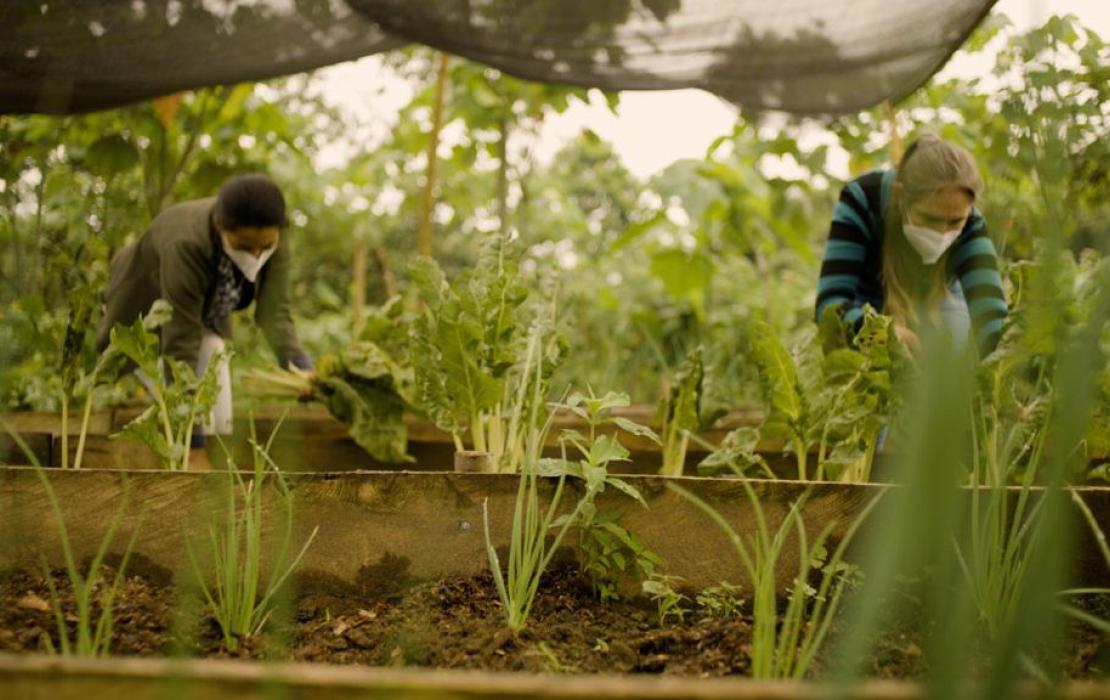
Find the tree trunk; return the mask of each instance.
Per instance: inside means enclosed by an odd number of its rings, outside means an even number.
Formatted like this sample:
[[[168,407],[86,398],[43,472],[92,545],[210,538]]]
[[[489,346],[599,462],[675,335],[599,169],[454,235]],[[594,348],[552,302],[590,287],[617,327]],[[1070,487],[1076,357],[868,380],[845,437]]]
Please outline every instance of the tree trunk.
[[[419,254],[425,257],[432,257],[432,214],[435,202],[435,190],[437,171],[437,149],[442,120],[444,97],[448,73],[448,54],[441,53],[436,85],[433,108],[433,119],[427,153],[427,173],[424,185],[420,226],[418,233],[417,249]]]
[[[367,258],[367,247],[365,239],[360,236],[355,239],[352,264],[352,284],[350,292],[353,326],[357,334],[362,325],[365,313]]]
[[[372,251],[376,268],[381,282],[385,298],[389,299],[397,295],[397,285],[395,277],[389,265],[384,248],[380,247],[375,247]]]
[[[498,207],[499,231],[503,236],[508,232],[508,205],[507,201],[508,179],[507,151],[508,129],[508,115],[503,111],[498,122],[499,139],[498,144],[498,159],[497,190],[496,194]]]

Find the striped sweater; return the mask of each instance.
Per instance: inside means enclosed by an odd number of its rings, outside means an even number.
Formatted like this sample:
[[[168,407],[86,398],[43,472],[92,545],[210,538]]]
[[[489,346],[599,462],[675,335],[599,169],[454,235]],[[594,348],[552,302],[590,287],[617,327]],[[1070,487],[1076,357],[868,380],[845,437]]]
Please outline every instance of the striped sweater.
[[[863,316],[863,305],[869,305],[881,313],[883,306],[883,290],[881,282],[882,243],[885,229],[883,214],[887,208],[896,171],[890,169],[867,173],[850,182],[842,189],[833,214],[829,237],[822,262],[816,305],[816,319],[831,304],[840,304],[844,320],[851,325],[857,324]],[[997,344],[1008,309],[1003,292],[996,250],[988,235],[985,218],[974,208],[947,256],[950,281],[958,280],[967,304],[975,340],[982,356],[988,354]]]

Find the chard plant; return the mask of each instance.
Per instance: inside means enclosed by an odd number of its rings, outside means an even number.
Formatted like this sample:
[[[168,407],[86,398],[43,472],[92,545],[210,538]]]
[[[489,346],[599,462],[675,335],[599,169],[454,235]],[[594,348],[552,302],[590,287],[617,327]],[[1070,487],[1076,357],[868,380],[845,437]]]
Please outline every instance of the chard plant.
[[[93,556],[84,570],[77,565],[61,505],[45,470],[22,438],[7,422],[0,418],[0,425],[22,451],[34,470],[48,501],[62,551],[65,571],[74,598],[74,609],[71,617],[65,608],[61,591],[56,587],[50,567],[44,559],[42,563],[43,576],[50,594],[50,605],[56,627],[58,641],[56,646],[48,636],[43,636],[49,653],[89,658],[107,656],[110,652],[115,626],[114,607],[116,599],[126,580],[126,570],[141,527],[141,519],[134,527],[112,576],[106,576],[104,563],[130,505],[131,485],[125,477],[121,483],[121,499],[119,507],[112,516]]]
[[[118,324],[111,331],[110,344],[114,351],[134,363],[144,376],[154,404],[139,416],[128,423],[115,437],[138,441],[148,446],[169,470],[187,470],[191,439],[197,422],[208,417],[218,392],[218,378],[216,372],[221,356],[212,358],[205,372],[198,377],[194,369],[176,358],[159,356],[159,336],[153,331],[170,319],[173,313],[172,305],[163,300],[157,300],[149,312],[129,326]]]
[[[757,450],[767,442],[782,441],[785,451],[793,455],[799,479],[815,478],[857,482],[869,481],[883,430],[894,422],[901,404],[896,379],[908,370],[908,355],[892,329],[891,320],[867,307],[859,330],[851,334],[831,308],[824,314],[820,326],[805,337],[794,352],[789,351],[766,322],[756,320],[749,327],[748,350],[758,370],[767,417],[758,428],[742,427],[730,432],[713,453],[699,464],[700,473],[713,473],[726,468],[743,475],[758,470],[774,479],[772,471]],[[811,471],[809,455],[816,450],[816,466]]]
[[[704,373],[703,351],[701,347],[696,347],[688,354],[667,393],[661,400],[657,410],[657,419],[661,428],[662,462],[660,473],[667,476],[679,476],[683,473],[689,443],[693,434],[704,426],[712,423],[720,415],[702,416],[702,406]]]
[[[229,450],[228,482],[224,492],[224,512],[221,520],[209,528],[207,539],[199,542],[186,533],[184,539],[186,552],[193,578],[221,632],[225,648],[231,652],[238,649],[240,639],[260,633],[274,611],[277,597],[291,574],[303,558],[319,530],[315,527],[298,551],[295,544],[293,496],[279,469],[270,458],[269,451],[282,421],[275,427],[264,445],[258,442],[252,422],[251,435],[253,470],[248,476],[238,469]],[[279,537],[268,551],[264,539],[268,519],[262,489],[267,480],[278,489]],[[264,558],[268,574],[264,575]]]
[[[857,570],[843,558],[856,533],[878,502],[879,497],[872,499],[848,526],[833,550],[829,553],[828,544],[836,523],[830,522],[811,540],[802,514],[808,493],[795,501],[776,530],[772,528],[757,494],[748,479],[741,479],[755,519],[755,533],[742,537],[716,509],[692,493],[674,484],[667,484],[668,488],[704,512],[727,536],[740,562],[742,574],[750,590],[753,633],[751,657],[753,679],[800,679],[805,677],[826,639],[847,587],[854,579]],[[797,567],[790,574],[791,585],[781,617],[776,590],[776,569],[794,560]],[[796,541],[797,551],[793,557],[785,553],[790,538]]]
[[[61,419],[61,468],[70,468],[69,427],[72,403],[84,393],[84,400],[78,432],[78,440],[71,465],[75,469],[81,469],[85,449],[87,433],[96,391],[100,383],[115,377],[122,365],[122,357],[115,347],[109,346],[98,358],[91,371],[84,372],[83,361],[85,339],[91,326],[94,303],[96,296],[91,294],[89,289],[82,287],[73,291],[70,296],[62,347],[60,374],[62,388],[60,405]]]
[[[484,242],[476,265],[450,284],[434,261],[422,258],[412,264],[411,273],[425,308],[413,324],[410,347],[415,376],[416,399],[420,409],[442,429],[453,434],[457,450],[465,449],[463,435],[468,435],[471,449],[489,453],[496,471],[517,472],[525,455],[526,427],[534,394],[542,400],[542,392],[518,391],[517,386],[538,382],[542,388],[559,358],[561,347],[554,334],[544,331],[543,351],[531,361],[529,351],[534,325],[550,326],[551,310],[536,314],[533,322],[527,321],[528,288],[518,274],[518,252],[505,235],[493,235]]]
[[[381,307],[370,310],[357,338],[341,351],[318,358],[315,377],[295,369],[267,368],[250,368],[244,376],[244,388],[251,396],[287,400],[296,400],[308,396],[325,406],[336,419],[349,425],[351,438],[372,457],[383,462],[410,462],[414,460],[407,452],[407,427],[404,420],[405,410],[415,408],[413,368],[408,360],[406,324],[399,297],[395,297]]]

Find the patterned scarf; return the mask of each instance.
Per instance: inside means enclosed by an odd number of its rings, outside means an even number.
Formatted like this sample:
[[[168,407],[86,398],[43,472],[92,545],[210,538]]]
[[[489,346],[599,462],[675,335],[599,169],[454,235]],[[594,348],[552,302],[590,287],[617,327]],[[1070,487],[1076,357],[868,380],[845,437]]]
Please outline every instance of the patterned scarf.
[[[204,326],[215,332],[230,314],[238,307],[243,293],[242,280],[230,258],[224,254],[221,247],[217,269],[217,280],[215,286],[214,293],[204,317]]]

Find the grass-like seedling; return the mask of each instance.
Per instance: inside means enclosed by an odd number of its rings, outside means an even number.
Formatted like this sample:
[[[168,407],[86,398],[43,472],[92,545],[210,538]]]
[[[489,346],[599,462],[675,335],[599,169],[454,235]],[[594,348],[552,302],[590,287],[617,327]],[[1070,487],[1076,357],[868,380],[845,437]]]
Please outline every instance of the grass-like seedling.
[[[56,646],[47,636],[45,640],[48,651],[68,656],[89,657],[106,656],[110,650],[114,629],[114,602],[125,580],[127,566],[140,529],[136,524],[111,579],[104,577],[103,564],[130,504],[130,483],[124,478],[122,482],[122,499],[119,507],[113,515],[92,559],[84,573],[77,565],[61,505],[44,469],[24,441],[1,417],[0,424],[20,448],[34,469],[49,503],[61,546],[66,575],[72,588],[75,607],[71,624],[63,607],[61,593],[55,586],[50,568],[46,562],[42,564],[44,579],[50,592],[50,606],[55,620],[58,637]]]
[[[273,613],[276,597],[290,575],[302,559],[318,532],[316,527],[294,557],[294,532],[292,495],[287,484],[268,453],[281,423],[280,420],[264,446],[257,441],[252,422],[251,442],[253,457],[253,472],[248,479],[236,466],[230,454],[229,482],[224,493],[225,504],[223,520],[209,530],[207,560],[209,568],[203,567],[197,544],[185,536],[186,553],[194,576],[209,610],[221,631],[225,647],[232,652],[238,648],[240,638],[258,634]],[[265,513],[263,485],[266,478],[276,483],[280,493],[279,501],[283,517],[280,539],[268,555],[269,575],[263,576]],[[212,583],[207,585],[210,570]]]
[[[741,537],[719,512],[694,494],[674,484],[666,486],[700,509],[720,527],[734,547],[751,590],[753,626],[752,655],[752,676],[757,679],[799,679],[805,676],[826,638],[854,569],[844,559],[844,553],[858,530],[878,501],[878,497],[870,501],[850,525],[832,553],[826,557],[826,544],[836,523],[827,524],[815,539],[809,539],[802,513],[806,499],[805,495],[794,502],[777,530],[772,530],[758,496],[747,479],[741,479],[755,518],[756,531],[747,538]],[[797,570],[793,572],[785,609],[780,617],[776,586],[776,569],[782,560],[790,537],[795,537],[797,548]],[[812,588],[811,580],[816,575],[820,580],[816,588]]]

